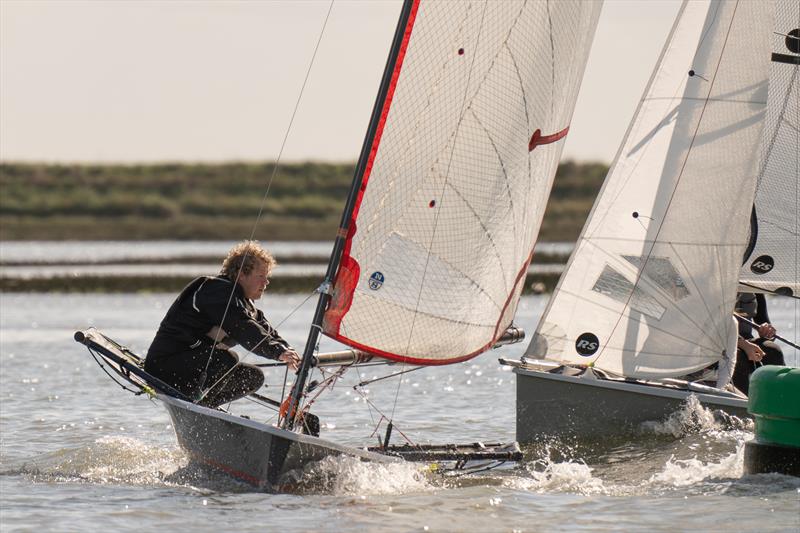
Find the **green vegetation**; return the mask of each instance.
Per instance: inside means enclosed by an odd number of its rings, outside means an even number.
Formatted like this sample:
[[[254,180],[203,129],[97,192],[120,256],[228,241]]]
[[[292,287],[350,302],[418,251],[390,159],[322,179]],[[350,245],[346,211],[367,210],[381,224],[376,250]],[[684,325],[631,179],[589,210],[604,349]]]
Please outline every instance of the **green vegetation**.
[[[316,163],[283,164],[276,172],[272,163],[256,164],[57,165],[3,163],[0,167],[0,240],[58,240],[237,239],[250,235],[258,220],[254,237],[263,240],[329,240],[334,237],[352,178],[354,164]],[[567,162],[560,166],[540,237],[544,241],[571,241],[577,237],[607,170],[605,165]]]

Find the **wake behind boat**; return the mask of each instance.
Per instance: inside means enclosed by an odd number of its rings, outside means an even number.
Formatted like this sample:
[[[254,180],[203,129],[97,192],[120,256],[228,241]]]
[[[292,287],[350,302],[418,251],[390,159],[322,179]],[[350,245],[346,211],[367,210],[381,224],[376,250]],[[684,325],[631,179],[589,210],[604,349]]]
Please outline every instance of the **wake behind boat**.
[[[745,396],[679,378],[718,365],[714,382],[723,387],[730,378],[736,358],[737,325],[732,317],[740,278],[748,289],[788,296],[798,295],[796,259],[798,242],[797,188],[798,182],[798,76],[800,23],[796,0],[770,2],[684,2],[619,151],[569,261],[522,360],[501,362],[512,365],[517,379],[517,439],[528,443],[547,435],[598,436],[634,431],[642,422],[662,420],[692,394],[704,405],[739,417],[747,415]]]

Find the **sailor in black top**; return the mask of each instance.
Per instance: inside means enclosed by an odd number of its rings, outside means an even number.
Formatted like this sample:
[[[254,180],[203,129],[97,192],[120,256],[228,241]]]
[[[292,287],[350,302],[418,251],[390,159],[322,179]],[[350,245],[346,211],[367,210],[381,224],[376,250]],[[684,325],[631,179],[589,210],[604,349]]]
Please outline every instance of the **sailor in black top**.
[[[735,369],[732,379],[734,386],[745,394],[749,394],[749,377],[760,365],[785,365],[784,356],[781,347],[774,340],[776,332],[775,328],[771,325],[767,310],[765,294],[757,293],[737,293],[736,312],[737,317],[743,317],[749,320],[738,320],[739,328],[737,343],[737,357]],[[751,321],[758,325],[754,328],[750,323]],[[754,334],[754,329],[758,334],[758,338]]]
[[[254,241],[245,241],[232,249],[223,265],[222,272],[218,277],[199,277],[184,288],[163,319],[148,352],[145,362],[145,371],[170,384],[188,396],[197,399],[200,404],[213,407],[238,399],[259,389],[265,380],[259,367],[239,362],[238,356],[230,348],[238,344],[257,355],[286,362],[293,370],[299,365],[299,356],[269,323],[263,313],[255,307],[253,300],[260,298],[268,283],[268,276],[276,261]]]

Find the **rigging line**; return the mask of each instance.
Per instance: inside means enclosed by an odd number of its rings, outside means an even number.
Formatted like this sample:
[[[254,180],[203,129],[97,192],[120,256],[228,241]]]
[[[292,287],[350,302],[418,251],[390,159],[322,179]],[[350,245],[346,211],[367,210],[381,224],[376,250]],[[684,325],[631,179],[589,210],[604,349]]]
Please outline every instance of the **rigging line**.
[[[276,330],[305,304],[317,291],[313,291],[285,317],[275,326]],[[206,392],[212,389],[223,380],[238,366],[243,362],[239,360],[204,392],[204,397]],[[207,372],[210,361],[219,339],[220,332],[218,331],[215,336],[214,343],[211,354],[207,360],[206,365],[206,372]],[[245,353],[242,359],[246,358],[250,353],[267,340],[265,336],[261,341],[254,345],[252,349]],[[269,364],[255,365],[260,367],[275,366],[286,366],[286,362],[276,362],[278,363]]]
[[[645,260],[638,272],[634,284],[634,289],[629,296],[625,305],[629,306],[635,290],[638,285],[645,267],[654,248],[663,227],[663,222],[669,212],[677,190],[680,184],[701,125],[703,124],[703,120],[708,103],[707,101],[703,106],[695,128],[694,133],[687,149],[686,154],[676,180],[675,184],[664,211],[665,215],[662,219],[662,223],[658,225],[650,250],[647,252]],[[725,36],[709,86],[707,94],[710,96],[715,84],[720,65],[725,54],[730,33],[735,20],[739,2],[737,1],[733,9]],[[611,330],[611,335],[615,332],[619,326],[622,320],[623,314],[620,313],[615,324]],[[604,345],[592,362],[596,363],[606,350]]]
[[[381,421],[385,420],[393,425],[393,430],[398,432],[407,442],[410,446],[422,449],[420,445],[414,442],[387,417],[362,391],[355,389],[355,390],[369,406],[381,415],[381,420],[378,421],[378,426],[375,427],[371,436],[376,434]]]
[[[450,175],[450,168],[452,164],[453,156],[461,124],[465,116],[467,105],[467,96],[480,42],[480,38],[482,33],[488,0],[484,4],[479,25],[479,29],[475,45],[475,52],[472,57],[468,73],[463,97],[458,122],[455,128],[451,147],[444,175],[444,182],[442,185],[442,197],[447,186]],[[441,203],[440,208],[436,210],[433,227],[430,240],[428,245],[425,265],[423,269],[423,273],[418,292],[415,307],[415,312],[409,332],[407,343],[406,353],[408,353],[416,319],[416,312],[418,311],[431,255],[431,250],[437,230],[439,218],[441,211]]]
[[[282,155],[284,150],[306,86],[330,16],[332,9],[335,0],[331,0],[330,4],[321,29],[308,67],[289,122],[284,137],[265,192],[262,199],[256,219],[251,231],[249,240],[253,240],[255,233],[263,213],[265,204],[273,182],[281,161]],[[209,365],[219,339],[220,332],[217,332],[210,353],[207,359],[203,376],[207,375]],[[234,284],[223,314],[222,323],[228,312],[229,308],[236,286]],[[222,376],[212,387],[227,376],[242,361],[237,361],[237,363]],[[238,282],[247,254],[246,254],[237,274],[236,283]],[[201,398],[205,396],[210,388],[203,391]],[[205,376],[201,387],[205,387]]]
[[[428,117],[430,114],[429,109],[432,104],[435,91],[427,93],[424,105],[420,105],[420,110],[410,130],[415,132],[419,130],[424,117]],[[378,210],[373,216],[372,219],[360,229],[365,238],[372,233],[372,225],[380,215],[386,216],[385,211]],[[410,142],[402,149],[397,158],[398,161],[408,161],[408,155],[413,149],[414,144]],[[437,87],[442,83],[448,62],[444,62],[441,67],[438,75],[430,86]],[[379,202],[381,205],[392,192],[395,186],[396,180],[392,179],[384,190]],[[412,194],[407,201],[405,208],[401,208],[395,223],[389,225],[394,228],[403,218],[407,207],[411,205],[414,195]],[[469,15],[471,8],[471,4],[467,6],[464,16],[458,26],[456,34],[460,34]],[[435,168],[439,160],[438,155],[431,164],[429,171]],[[424,182],[417,187],[415,192],[419,192],[423,188]]]
[[[706,311],[708,320],[711,324],[715,323],[714,318],[714,314],[709,307],[707,301],[691,273],[691,270],[688,268],[681,255],[675,247],[673,243],[669,243],[670,247],[674,253],[675,257],[680,263],[688,275],[688,277],[695,289]],[[697,326],[690,316],[682,310],[683,306],[675,305],[674,308],[680,314],[687,318],[689,322]],[[717,327],[716,335],[720,339],[725,339],[726,335],[722,334]],[[719,248],[715,248],[717,256],[717,263],[721,265],[721,261],[719,257]],[[706,335],[707,338],[713,342],[710,336]],[[724,340],[723,342],[723,349],[724,347]]]
[[[472,57],[468,73],[458,121],[455,130],[442,186],[442,204],[444,200],[443,195],[448,183],[453,156],[458,136],[459,129],[465,115],[467,98],[472,74],[477,56],[484,23],[488,0],[486,0],[483,5],[478,33],[475,43],[475,52]],[[431,255],[431,250],[438,226],[439,216],[441,212],[441,207],[435,211],[434,224],[427,250],[425,265],[423,269],[415,306],[414,313],[409,331],[405,353],[408,354],[411,344],[416,318],[416,312],[418,311],[427,273]],[[392,420],[395,412],[402,380],[402,378],[398,380],[390,421]],[[403,367],[405,368],[406,364],[404,360]]]
[[[609,305],[601,305],[596,302],[588,300],[582,297],[580,293],[569,291],[562,288],[559,291],[564,294],[572,297],[579,303],[584,302],[582,303],[590,304],[603,310],[611,312],[618,313],[618,309]],[[699,344],[693,341],[689,341],[684,337],[672,332],[659,328],[652,324],[648,324],[649,328],[660,332],[670,336],[687,342],[699,348],[710,351],[714,351],[714,348]],[[621,348],[614,346],[609,346],[610,349],[621,350]],[[631,308],[630,312],[639,312],[632,308]],[[630,318],[630,313],[622,316]]]
[[[106,367],[98,358],[97,354],[90,348],[89,352],[94,360],[107,375],[116,383],[123,389],[136,395],[139,395],[146,391],[139,385],[140,389],[138,392],[134,390],[129,388],[119,381],[108,371]],[[118,373],[116,369],[112,369],[117,373]]]
[[[427,367],[423,366],[419,366],[404,370],[384,376],[363,381],[360,382],[353,387],[354,389],[386,379],[387,379],[418,370]],[[360,373],[359,376],[360,379]]]
[[[604,195],[611,176],[617,172],[617,167],[622,157],[629,158],[632,152],[630,149],[626,154],[625,149],[644,124],[639,123],[638,119],[648,100],[648,96],[651,92],[660,66],[675,39],[675,34],[686,7],[686,2],[679,9],[678,16],[672,26],[666,42],[661,51],[656,66],[651,73],[650,77],[633,115],[633,119],[628,127],[605,179],[597,196],[599,198]],[[608,205],[613,206],[624,192],[628,184],[634,176],[639,166],[654,144],[648,142],[627,175],[619,185],[615,195],[611,199]],[[593,228],[587,227],[582,233],[582,237],[586,239],[594,238],[592,229],[599,230],[612,211],[608,208],[605,213],[598,215],[600,218]],[[671,119],[674,108],[654,126],[645,137],[651,136],[652,132],[658,130],[664,125],[668,124],[667,119]],[[680,91],[686,94],[685,78],[677,84],[673,91],[674,99]],[[594,204],[586,222],[592,219],[599,204]],[[699,42],[692,60],[692,64],[701,46],[704,35]],[[714,22],[716,19],[717,5],[714,16]],[[638,141],[634,147],[642,141]]]
[[[334,0],[331,1],[309,64],[288,125],[281,145],[280,150],[264,195],[261,203],[256,221],[252,229],[250,238],[252,239],[263,213],[265,203],[278,168],[280,164],[281,158],[295,118],[317,54],[321,42],[334,4]]]
[[[367,404],[369,416],[370,416],[372,424],[375,425],[375,420],[373,412],[369,405],[370,404]],[[357,365],[354,365],[355,370],[359,380],[362,380],[362,375]]]

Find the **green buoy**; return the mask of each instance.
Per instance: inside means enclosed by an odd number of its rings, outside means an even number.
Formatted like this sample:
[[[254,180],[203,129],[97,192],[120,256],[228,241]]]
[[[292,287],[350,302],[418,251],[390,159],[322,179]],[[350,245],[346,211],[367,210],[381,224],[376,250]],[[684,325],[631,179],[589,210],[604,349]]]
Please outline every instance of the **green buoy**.
[[[800,477],[800,368],[794,368],[770,365],[761,367],[754,372],[750,379],[748,410],[755,418],[755,438],[745,444],[744,457],[744,469],[746,474],[767,473],[773,472]]]

